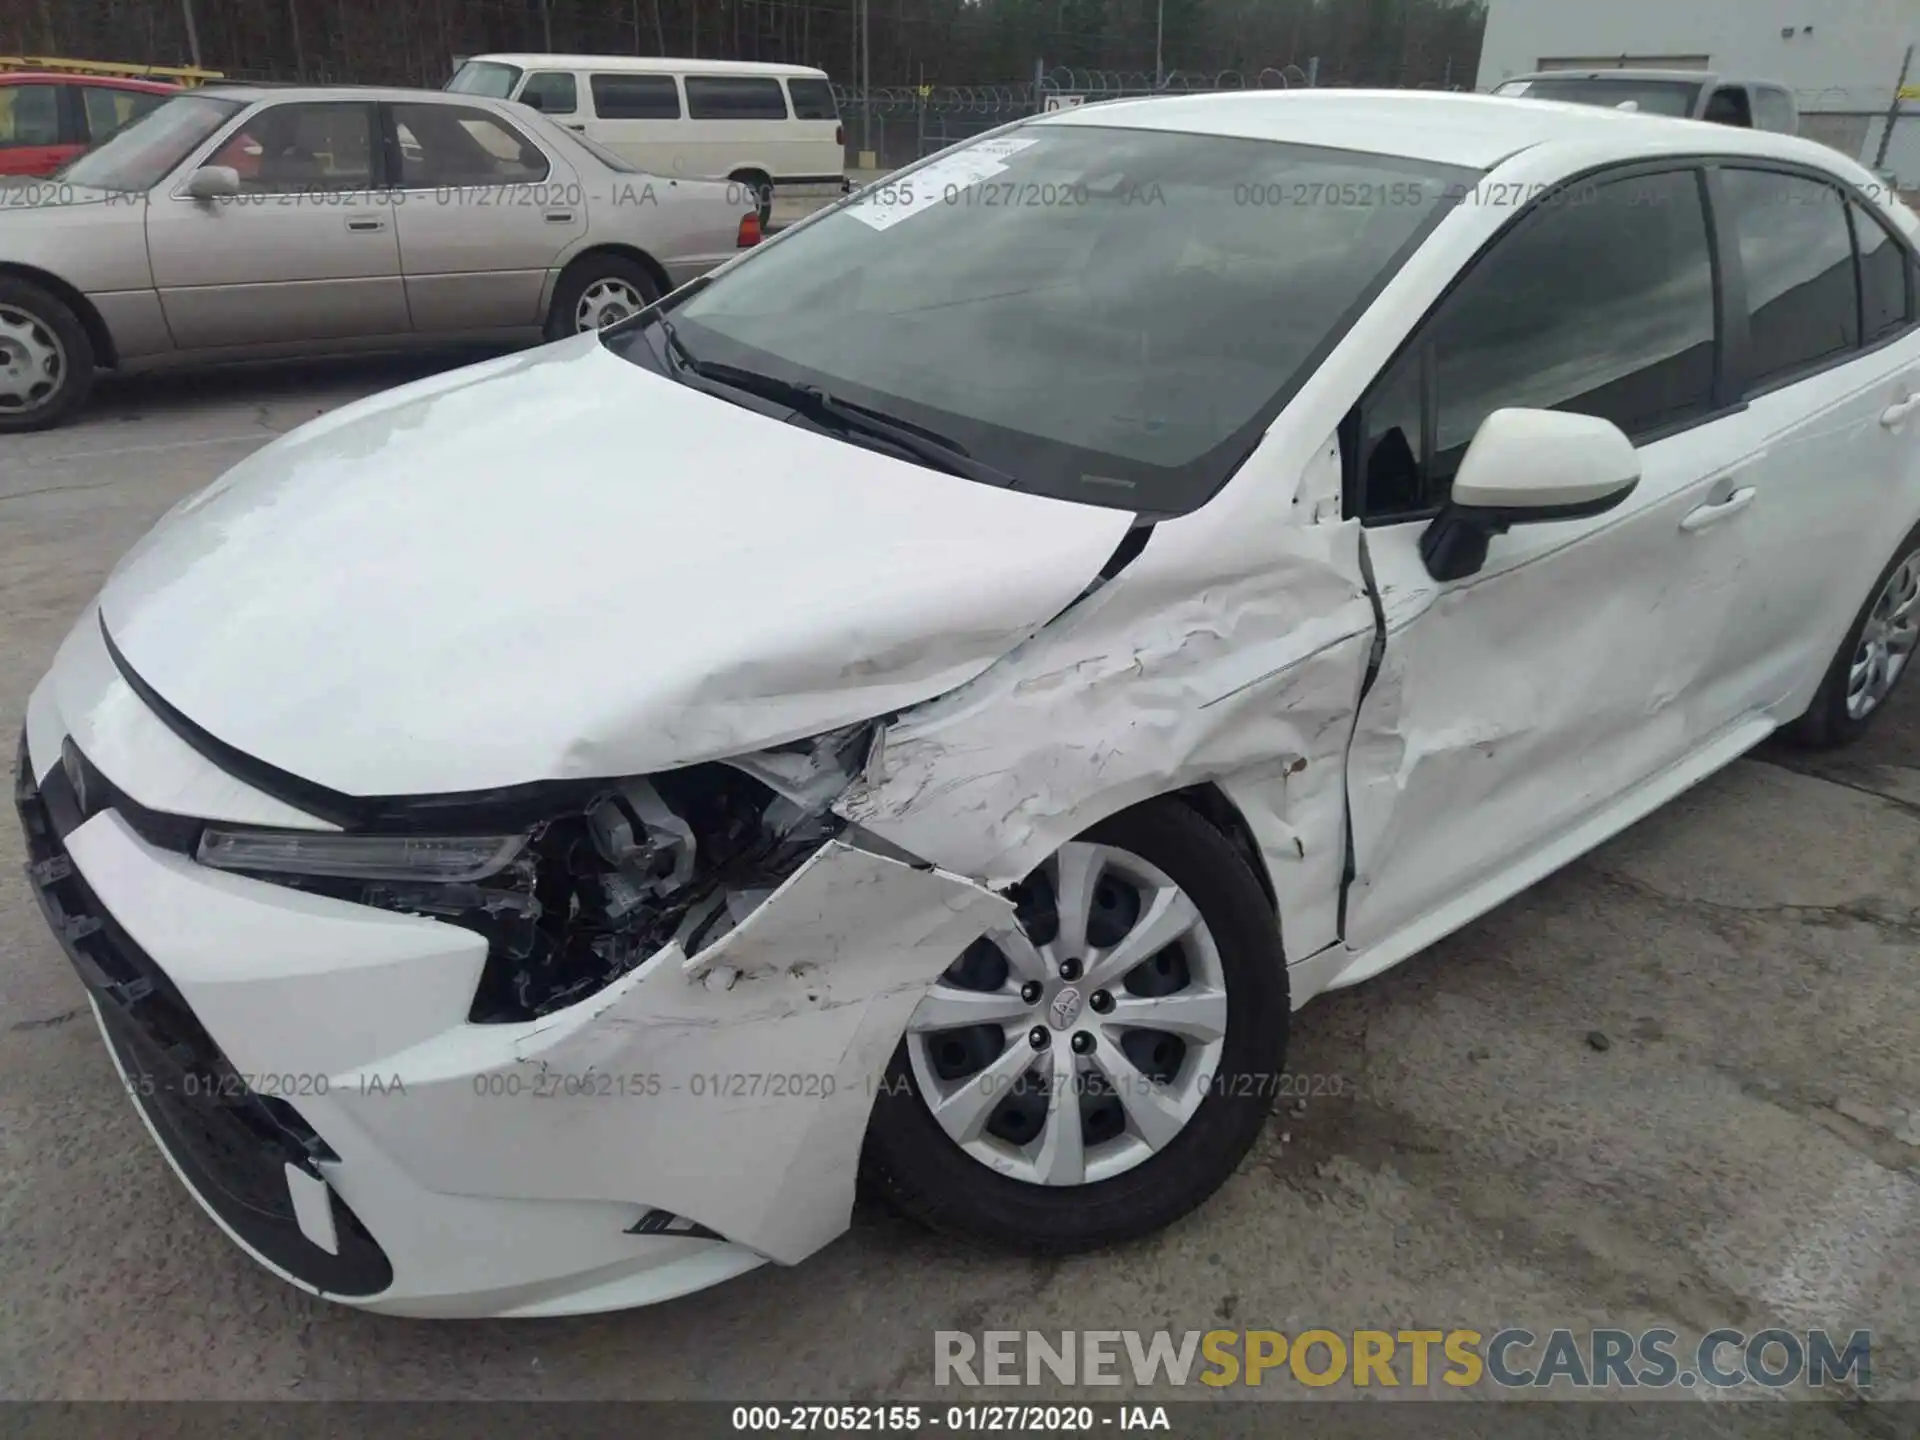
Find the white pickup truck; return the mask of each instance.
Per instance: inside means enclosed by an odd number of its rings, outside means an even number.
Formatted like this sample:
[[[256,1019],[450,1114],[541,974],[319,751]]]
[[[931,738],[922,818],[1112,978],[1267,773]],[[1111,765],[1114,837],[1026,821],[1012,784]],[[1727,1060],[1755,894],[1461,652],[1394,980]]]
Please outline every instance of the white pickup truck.
[[[1782,133],[1799,133],[1799,116],[1793,92],[1780,83],[1734,78],[1711,72],[1643,69],[1598,69],[1590,70],[1558,70],[1515,76],[1496,85],[1492,94],[1634,109],[1645,113],[1700,120]]]

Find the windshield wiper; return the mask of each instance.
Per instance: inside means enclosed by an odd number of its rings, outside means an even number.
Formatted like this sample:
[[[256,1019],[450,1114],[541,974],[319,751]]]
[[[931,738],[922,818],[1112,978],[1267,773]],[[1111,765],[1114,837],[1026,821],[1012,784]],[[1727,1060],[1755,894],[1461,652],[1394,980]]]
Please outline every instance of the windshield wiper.
[[[790,381],[739,366],[699,358],[689,351],[664,313],[654,315],[673,361],[690,373],[708,382],[754,395],[792,409],[830,430],[882,441],[934,469],[984,483],[1015,489],[1018,483],[1014,476],[975,458],[957,441],[921,426],[835,396],[817,386]]]

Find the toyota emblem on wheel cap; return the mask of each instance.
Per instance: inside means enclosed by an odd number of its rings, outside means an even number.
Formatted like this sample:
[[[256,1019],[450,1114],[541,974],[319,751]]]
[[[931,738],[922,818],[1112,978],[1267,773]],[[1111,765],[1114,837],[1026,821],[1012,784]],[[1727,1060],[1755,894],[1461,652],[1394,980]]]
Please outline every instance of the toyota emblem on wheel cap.
[[[1064,1030],[1070,1026],[1079,1018],[1085,1003],[1084,996],[1077,989],[1065,988],[1054,998],[1049,1007],[1049,1021],[1055,1029]]]

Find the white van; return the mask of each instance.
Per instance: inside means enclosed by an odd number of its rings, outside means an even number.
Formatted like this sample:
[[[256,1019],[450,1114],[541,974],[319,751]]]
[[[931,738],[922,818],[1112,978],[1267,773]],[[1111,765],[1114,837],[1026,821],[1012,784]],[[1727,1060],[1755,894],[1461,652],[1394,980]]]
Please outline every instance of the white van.
[[[848,192],[843,131],[828,76],[820,69],[768,63],[649,57],[490,53],[464,59],[446,90],[523,102],[652,174],[735,179],[761,193],[761,221],[797,219]]]

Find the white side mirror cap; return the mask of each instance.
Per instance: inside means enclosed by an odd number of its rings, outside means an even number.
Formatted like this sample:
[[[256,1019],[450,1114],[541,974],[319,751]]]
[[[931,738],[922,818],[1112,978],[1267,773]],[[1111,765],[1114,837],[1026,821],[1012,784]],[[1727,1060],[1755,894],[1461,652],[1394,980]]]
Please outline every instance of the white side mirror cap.
[[[1626,435],[1610,421],[1573,413],[1525,409],[1502,409],[1487,416],[1459,466],[1450,497],[1455,507],[1510,511],[1560,511],[1610,507],[1634,488],[1641,476],[1640,458]]]
[[[1641,473],[1639,458],[1627,436],[1610,421],[1571,413],[1526,409],[1502,409],[1486,417],[1462,460],[1445,507],[1420,538],[1420,552],[1430,574],[1437,581],[1459,580],[1477,573],[1486,561],[1489,539],[1517,524],[1572,520],[1600,515],[1620,504],[1637,486]]]

